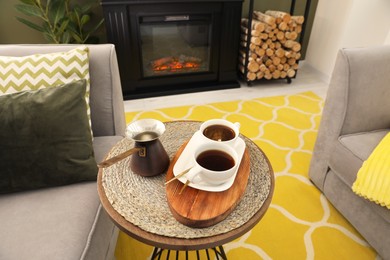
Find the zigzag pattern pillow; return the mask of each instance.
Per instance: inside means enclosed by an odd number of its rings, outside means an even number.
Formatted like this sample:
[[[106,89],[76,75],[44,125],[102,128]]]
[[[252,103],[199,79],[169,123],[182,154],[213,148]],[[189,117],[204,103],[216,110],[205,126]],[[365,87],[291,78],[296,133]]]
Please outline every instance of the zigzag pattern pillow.
[[[27,90],[34,90],[61,85],[76,81],[82,79],[86,79],[87,83],[86,90],[86,99],[88,110],[88,117],[90,118],[89,96],[90,90],[89,59],[89,49],[85,46],[81,46],[66,52],[62,52],[43,54],[38,54],[20,57],[0,56],[0,95],[9,94]]]

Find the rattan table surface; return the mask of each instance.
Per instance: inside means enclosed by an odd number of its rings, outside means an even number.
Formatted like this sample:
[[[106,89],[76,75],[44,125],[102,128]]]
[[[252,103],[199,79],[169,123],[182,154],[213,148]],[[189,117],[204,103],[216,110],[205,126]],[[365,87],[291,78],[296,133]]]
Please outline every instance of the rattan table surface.
[[[143,177],[131,172],[129,165],[131,157],[123,160],[107,168],[99,169],[98,180],[98,190],[101,203],[112,220],[122,231],[140,241],[156,247],[177,250],[198,250],[222,245],[244,234],[260,221],[270,204],[274,188],[274,177],[272,168],[266,156],[260,148],[248,138],[242,135],[240,136],[245,142],[250,154],[250,173],[246,190],[239,204],[226,219],[215,225],[207,228],[191,228],[181,224],[171,214],[166,198],[164,182],[166,173],[153,177]],[[198,130],[201,122],[195,121],[173,121],[165,123],[167,131],[159,138],[171,159],[172,159],[182,144],[189,140],[194,133]],[[132,148],[134,144],[132,140],[124,138],[111,150],[107,156],[109,158]]]

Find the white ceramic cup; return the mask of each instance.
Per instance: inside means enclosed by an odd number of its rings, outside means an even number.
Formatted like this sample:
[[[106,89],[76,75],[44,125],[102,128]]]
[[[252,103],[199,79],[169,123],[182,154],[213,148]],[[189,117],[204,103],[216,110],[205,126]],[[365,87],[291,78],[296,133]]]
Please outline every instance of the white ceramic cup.
[[[208,143],[201,144],[195,149],[192,160],[193,162],[193,168],[185,175],[187,179],[192,183],[196,184],[202,182],[213,185],[219,185],[226,182],[234,175],[237,170],[238,165],[238,155],[234,148],[229,145],[219,142],[206,142]]]
[[[199,130],[201,134],[202,139],[202,143],[209,142],[209,141],[213,142],[217,142],[224,143],[230,145],[234,145],[239,137],[240,123],[233,123],[227,120],[223,119],[212,119],[206,121],[202,123]]]

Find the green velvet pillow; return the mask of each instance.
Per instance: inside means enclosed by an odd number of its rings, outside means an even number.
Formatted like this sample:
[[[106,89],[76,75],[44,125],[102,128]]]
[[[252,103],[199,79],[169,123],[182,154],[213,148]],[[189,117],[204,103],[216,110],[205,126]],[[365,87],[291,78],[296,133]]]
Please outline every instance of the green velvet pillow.
[[[84,181],[96,180],[97,168],[93,152],[92,140],[85,98],[86,88],[86,80],[81,80],[56,87],[30,91],[26,91],[0,96],[0,193],[4,193],[55,186],[64,185]]]

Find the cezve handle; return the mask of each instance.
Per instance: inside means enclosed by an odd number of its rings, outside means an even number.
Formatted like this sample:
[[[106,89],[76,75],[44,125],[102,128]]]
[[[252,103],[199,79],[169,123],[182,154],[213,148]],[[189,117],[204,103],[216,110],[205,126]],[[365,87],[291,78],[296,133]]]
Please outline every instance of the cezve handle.
[[[109,159],[102,162],[97,165],[100,168],[105,168],[110,166],[123,159],[124,159],[134,153],[139,152],[139,156],[144,157],[146,156],[146,151],[145,147],[141,147],[137,148],[133,148],[122,153]]]

